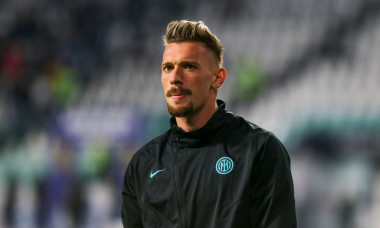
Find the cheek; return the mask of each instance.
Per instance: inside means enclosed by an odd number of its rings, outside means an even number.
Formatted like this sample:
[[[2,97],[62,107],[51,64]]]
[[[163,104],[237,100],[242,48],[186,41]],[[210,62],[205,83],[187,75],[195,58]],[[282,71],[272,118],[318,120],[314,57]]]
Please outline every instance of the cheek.
[[[195,82],[198,86],[199,84],[198,90],[205,91],[203,92],[208,92],[211,87],[212,83],[212,82],[209,76],[208,75],[204,75],[203,77],[198,78],[196,82]]]
[[[211,85],[210,81],[206,80],[198,80],[193,84],[195,85],[197,85],[193,87],[194,92],[201,97],[207,96],[207,95],[210,91]]]
[[[198,87],[206,87],[210,85],[211,83],[211,77],[209,75],[205,74],[201,74],[194,76],[188,78],[191,80],[191,84],[198,85],[200,86]]]

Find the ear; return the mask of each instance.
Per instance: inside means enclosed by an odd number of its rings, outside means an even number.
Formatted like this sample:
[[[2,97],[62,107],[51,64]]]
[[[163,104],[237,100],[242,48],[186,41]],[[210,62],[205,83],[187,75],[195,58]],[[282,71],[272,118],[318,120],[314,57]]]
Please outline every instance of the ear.
[[[216,76],[215,76],[211,86],[214,88],[220,88],[223,84],[227,75],[227,73],[225,69],[223,68],[218,68],[218,70]]]

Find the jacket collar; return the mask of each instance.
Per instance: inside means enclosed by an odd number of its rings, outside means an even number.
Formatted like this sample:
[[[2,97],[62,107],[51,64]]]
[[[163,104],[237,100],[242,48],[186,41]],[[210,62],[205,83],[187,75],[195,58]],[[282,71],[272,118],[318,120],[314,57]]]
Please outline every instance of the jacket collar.
[[[219,136],[228,126],[233,117],[233,115],[225,110],[225,102],[221,100],[217,100],[218,109],[217,110],[206,124],[201,128],[190,132],[186,132],[179,128],[174,117],[170,118],[171,132],[171,140],[178,142],[182,146],[186,146],[190,147],[203,145],[205,143],[209,142],[213,139]]]

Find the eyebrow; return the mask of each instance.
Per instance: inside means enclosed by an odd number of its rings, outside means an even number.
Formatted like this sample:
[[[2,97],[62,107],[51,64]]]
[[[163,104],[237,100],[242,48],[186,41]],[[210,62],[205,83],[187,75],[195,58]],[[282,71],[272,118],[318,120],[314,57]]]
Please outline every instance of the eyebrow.
[[[173,65],[169,62],[164,62],[166,63],[162,63],[161,67],[168,66],[169,65]]]
[[[180,65],[189,64],[197,66],[201,66],[200,65],[198,62],[194,61],[182,60],[184,61],[180,61],[178,64]],[[161,67],[162,67],[170,65],[175,65],[171,62],[165,62],[163,63],[162,63]]]
[[[181,61],[180,64],[181,65],[185,64],[189,64],[197,66],[199,66],[199,63],[195,61],[189,61],[183,60],[185,61]]]

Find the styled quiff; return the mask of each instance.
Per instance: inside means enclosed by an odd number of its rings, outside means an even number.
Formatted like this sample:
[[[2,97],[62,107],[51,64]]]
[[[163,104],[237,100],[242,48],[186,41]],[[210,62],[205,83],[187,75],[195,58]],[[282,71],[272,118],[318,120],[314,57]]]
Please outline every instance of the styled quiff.
[[[182,20],[180,21],[173,21],[169,23],[166,30],[166,34],[162,37],[165,45],[166,46],[171,43],[176,43],[192,41],[196,41],[204,43],[208,49],[209,49],[215,54],[219,61],[219,66],[222,66],[223,60],[223,46],[220,40],[210,30],[201,20],[197,22],[193,21]]]

